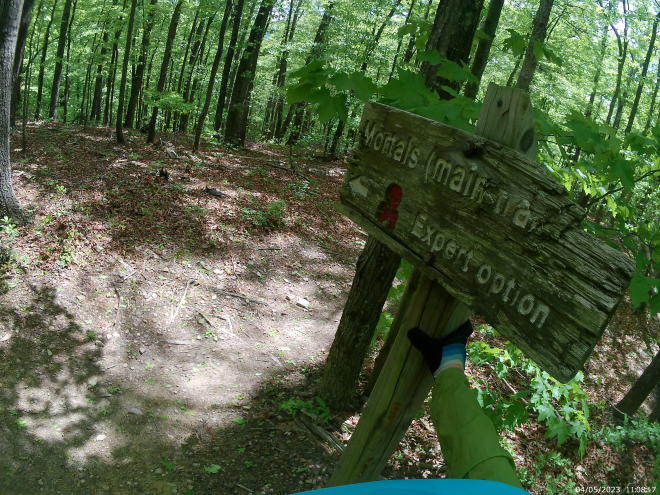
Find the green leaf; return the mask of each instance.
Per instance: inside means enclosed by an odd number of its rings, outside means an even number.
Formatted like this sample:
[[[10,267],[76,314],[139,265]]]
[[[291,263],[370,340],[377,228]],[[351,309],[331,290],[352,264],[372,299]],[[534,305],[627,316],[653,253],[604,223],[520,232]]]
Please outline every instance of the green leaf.
[[[221,469],[221,466],[216,464],[211,464],[213,465],[205,466],[203,467],[204,471],[208,473],[214,474],[218,473]]]
[[[554,420],[548,422],[548,429],[546,433],[546,438],[557,438],[558,447],[560,446],[566,441],[569,436],[570,432],[570,428],[569,424],[565,422],[555,418]]]
[[[536,56],[537,61],[540,61],[544,56],[544,47],[542,42],[538,40],[534,40],[532,46],[533,51],[535,58]]]
[[[446,59],[436,50],[425,50],[427,51],[420,52],[417,57],[420,61],[429,63],[433,65],[438,65],[442,63]]]
[[[162,462],[162,464],[167,470],[172,471],[175,469],[175,468],[174,464],[170,461],[166,459],[165,458]]]
[[[316,89],[315,86],[309,83],[301,83],[303,84],[292,85],[287,88],[286,97],[289,104],[300,102],[308,102],[310,97]]]
[[[438,69],[437,74],[444,79],[457,82],[472,81],[476,80],[467,67],[462,66],[455,62],[444,59],[441,63]]]
[[[535,408],[538,414],[538,421],[544,421],[549,418],[553,418],[557,416],[556,415],[554,408],[551,404],[545,403],[541,403]]]
[[[511,51],[512,54],[517,57],[522,55],[525,51],[527,45],[527,41],[526,36],[524,36],[512,29],[507,29],[507,32],[509,32],[509,37],[503,40],[503,47],[505,51]]]
[[[622,157],[618,157],[612,161],[610,172],[613,177],[621,181],[623,187],[627,190],[632,190],[634,183],[634,167],[633,162]]]
[[[660,279],[651,278],[645,276],[637,275],[632,278],[630,285],[630,296],[634,307],[637,307],[641,304],[646,302],[648,303],[651,298],[650,291],[655,287],[660,287]]]
[[[345,95],[332,95],[328,92],[320,96],[317,111],[318,116],[321,123],[325,123],[335,118],[343,120],[347,119],[347,111],[346,107],[347,99]]]

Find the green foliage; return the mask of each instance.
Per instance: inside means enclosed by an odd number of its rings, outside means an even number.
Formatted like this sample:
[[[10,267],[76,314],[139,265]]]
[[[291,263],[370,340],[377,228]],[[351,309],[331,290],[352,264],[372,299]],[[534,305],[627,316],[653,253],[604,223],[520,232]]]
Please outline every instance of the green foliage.
[[[284,401],[279,404],[279,408],[294,417],[298,414],[302,412],[313,419],[316,423],[326,423],[332,419],[329,407],[327,405],[320,397],[316,397],[311,401],[306,401],[299,399],[291,399]]]
[[[470,99],[460,96],[450,88],[443,88],[455,97],[450,100],[444,100],[426,87],[420,73],[403,69],[399,69],[395,78],[380,87],[363,73],[340,71],[327,66],[322,60],[315,61],[292,73],[291,78],[298,80],[287,87],[287,100],[291,103],[303,101],[312,104],[321,122],[327,122],[333,119],[347,120],[348,114],[348,104],[355,100],[363,102],[373,99],[434,120],[465,129],[473,129],[471,122],[477,118],[480,106]],[[437,51],[423,51],[419,58],[438,65],[438,74],[449,81],[465,82],[474,79],[467,67],[463,67],[440,56]]]
[[[19,236],[19,231],[17,227],[11,218],[4,216],[0,221],[0,229],[4,234],[10,241],[14,240]]]
[[[477,365],[490,365],[501,380],[505,380],[515,370],[529,378],[529,387],[506,396],[495,391],[492,386],[482,381],[475,383],[478,401],[498,429],[510,430],[527,421],[534,414],[546,427],[546,438],[556,438],[558,447],[571,438],[578,442],[577,450],[580,456],[585,455],[590,433],[588,396],[581,386],[583,376],[580,371],[572,380],[564,384],[559,382],[543,371],[532,361],[524,357],[523,353],[512,342],[507,342],[505,348],[494,347],[483,341],[476,340],[468,343],[468,353],[470,361]]]
[[[626,418],[623,425],[610,426],[606,426],[594,434],[605,443],[620,451],[628,447],[628,442],[640,443],[648,446],[658,457],[660,454],[660,424],[652,422],[645,418]]]
[[[281,200],[276,200],[266,204],[262,207],[257,206],[255,201],[255,208],[243,208],[241,212],[244,220],[249,221],[254,227],[278,228],[283,226],[287,210],[285,201]]]

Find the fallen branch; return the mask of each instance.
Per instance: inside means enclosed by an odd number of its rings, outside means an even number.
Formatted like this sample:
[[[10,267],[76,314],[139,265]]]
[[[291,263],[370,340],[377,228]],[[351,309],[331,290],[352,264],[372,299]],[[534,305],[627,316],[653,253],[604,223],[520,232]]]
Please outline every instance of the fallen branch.
[[[170,323],[174,322],[183,304],[187,294],[188,290],[189,287],[193,280],[189,280],[187,283],[183,294],[179,301],[179,302],[170,319]]]
[[[220,318],[227,320],[230,328],[230,330],[227,330],[216,326],[205,314],[200,311],[197,312],[202,316],[202,317],[212,328],[221,332],[223,332],[233,337],[239,338],[238,337],[238,335],[234,334],[232,330],[233,330],[231,322],[228,317],[222,317]]]
[[[295,416],[295,421],[302,425],[320,444],[329,454],[342,454],[345,448],[341,442],[330,433],[323,428],[314,423],[303,414]]]
[[[260,299],[251,298],[247,296],[233,292],[222,290],[224,289],[213,288],[211,289],[218,293],[226,296],[238,298],[246,301],[264,305],[268,304],[266,302]]]

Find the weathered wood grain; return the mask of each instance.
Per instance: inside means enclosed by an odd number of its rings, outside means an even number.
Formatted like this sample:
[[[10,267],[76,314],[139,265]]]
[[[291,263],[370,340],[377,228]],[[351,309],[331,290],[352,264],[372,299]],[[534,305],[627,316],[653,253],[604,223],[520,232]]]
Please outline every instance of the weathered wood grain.
[[[582,366],[600,337],[628,284],[634,266],[627,257],[584,232],[579,225],[585,212],[568,199],[565,189],[541,166],[518,152],[487,139],[381,104],[368,103],[363,115],[359,148],[351,164],[340,196],[346,214],[394,251],[413,262],[423,273],[442,284],[450,294],[486,318],[544,369],[563,382],[570,379]],[[525,144],[523,133],[507,138]]]

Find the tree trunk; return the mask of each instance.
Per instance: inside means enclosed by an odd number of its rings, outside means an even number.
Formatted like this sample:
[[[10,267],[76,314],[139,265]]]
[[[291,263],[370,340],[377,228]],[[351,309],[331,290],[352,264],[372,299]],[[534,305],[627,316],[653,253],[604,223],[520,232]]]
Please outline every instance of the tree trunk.
[[[144,75],[147,59],[151,32],[155,23],[156,5],[158,0],[150,0],[150,2],[143,29],[141,48],[134,75],[132,79],[131,88],[127,109],[125,123],[125,127],[132,128],[134,125],[134,119],[138,101],[142,90]]]
[[[198,152],[201,136],[212,98],[215,79],[217,74],[222,56],[225,34],[232,7],[232,0],[226,0],[225,9],[222,19],[219,31],[217,51],[214,58],[209,79],[204,103],[195,128],[195,138],[193,148],[194,152]]]
[[[629,89],[635,76],[637,68],[633,67],[629,69],[627,78],[624,87],[623,93],[618,99],[617,109],[612,125],[617,131],[620,127],[623,114],[623,110],[627,101],[629,93]]]
[[[182,96],[185,103],[191,103],[194,98],[194,86],[193,79],[196,67],[202,56],[204,50],[207,33],[215,14],[213,14],[205,23],[200,20],[199,29],[192,49],[188,66],[188,76],[184,87]],[[186,132],[189,118],[189,112],[185,111],[180,114],[178,124],[178,130],[181,132]]]
[[[467,83],[463,92],[464,96],[474,99],[478,93],[482,76],[488,61],[489,55],[499,22],[504,2],[504,0],[491,0],[486,17],[481,27],[481,30],[485,36],[485,38],[480,39],[471,66],[471,73],[475,76],[476,81]]]
[[[233,14],[232,29],[225,59],[216,108],[213,128],[217,131],[221,128],[222,120],[227,93],[232,64],[236,50],[236,45],[240,28],[242,14],[243,10],[244,0],[237,0]]]
[[[124,104],[125,102],[126,86],[131,47],[133,39],[133,32],[135,13],[137,6],[137,0],[131,0],[131,9],[129,15],[126,37],[126,43],[123,61],[121,78],[119,92],[119,96],[116,123],[116,132],[117,142],[120,144],[125,144],[125,139],[123,135]]]
[[[225,138],[228,143],[240,146],[244,145],[247,132],[247,116],[249,108],[249,102],[262,41],[265,35],[267,22],[276,0],[262,0],[256,17],[248,38],[247,44],[240,61],[230,100],[225,131]]]
[[[407,63],[411,61],[414,54],[416,38],[414,34],[410,36],[410,38],[406,50],[404,54],[403,61]],[[428,19],[430,13],[433,0],[428,0],[423,18],[424,20]]]
[[[108,32],[104,28],[101,42],[100,59],[97,68],[97,72],[95,80],[90,117],[91,120],[100,120],[101,116],[102,88],[103,90],[103,64],[107,50],[107,46],[109,38]]]
[[[615,417],[621,420],[625,414],[631,416],[636,412],[647,397],[653,390],[660,381],[660,350],[647,367],[631,387],[624,397],[618,402],[614,409]]]
[[[660,86],[660,58],[657,64],[657,70],[656,79],[649,109],[643,133],[647,134],[650,128],[652,119],[654,114],[655,107],[657,98],[658,90]]]
[[[12,74],[12,93],[10,115],[10,124],[12,128],[15,126],[16,114],[20,100],[20,96],[21,80],[20,75],[21,71],[25,45],[26,40],[31,18],[31,12],[34,4],[34,0],[24,0],[14,56]]]
[[[393,60],[388,78],[388,83],[392,79],[396,70],[399,56],[403,41],[403,36],[401,36],[398,41],[396,50],[395,55]],[[416,1],[417,0],[411,0],[410,9],[409,7],[404,23],[404,27],[409,23]]]
[[[314,43],[305,61],[305,65],[309,65],[312,61],[320,56],[323,50],[327,34],[328,28],[333,18],[333,13],[335,6],[335,2],[331,2],[326,8],[320,22],[315,35]],[[300,139],[305,105],[302,103],[295,103],[291,109],[291,119],[288,114],[287,117],[283,123],[276,138],[282,138],[286,133],[290,122],[293,121],[293,127],[287,141],[287,145],[293,145]]]
[[[400,262],[400,257],[370,236],[357,262],[356,271],[347,301],[355,304],[346,304],[325,364],[324,373],[320,382],[320,394],[333,410],[342,410],[356,406],[354,402],[357,394],[357,382],[368,347]]]
[[[168,34],[156,90],[159,94],[163,92],[167,78],[168,69],[171,57],[172,47],[176,34],[182,6],[184,0],[178,0],[178,1],[174,9],[168,30]],[[156,132],[156,125],[158,114],[158,108],[157,103],[153,108],[148,130],[147,142],[152,144],[155,142]]]
[[[619,56],[618,60],[617,73],[615,88],[609,107],[605,123],[610,124],[620,93],[624,67],[627,56],[628,48],[628,41],[627,37],[628,29],[628,22],[626,8],[626,2],[623,2],[624,15],[623,19],[624,21],[623,40],[617,29],[615,24],[609,24],[615,34],[617,42]]]
[[[426,50],[435,50],[443,57],[460,64],[468,62],[470,51],[480,16],[484,0],[444,0],[439,3],[432,29],[426,46]],[[449,94],[440,87],[444,85],[459,90],[459,84],[454,81],[448,81],[438,76],[437,71],[439,67],[428,62],[422,62],[421,72],[426,86],[437,93],[441,98],[448,98]]]
[[[118,59],[119,55],[118,50],[119,40],[121,35],[123,12],[126,6],[126,0],[123,1],[122,12],[118,19],[118,27],[115,32],[111,50],[111,57],[109,74],[106,86],[105,105],[103,119],[104,125],[109,125],[112,120],[112,116],[115,84]]]
[[[46,27],[42,49],[39,70],[37,88],[37,93],[35,107],[35,120],[39,120],[40,116],[41,104],[43,96],[43,89],[45,66],[45,62],[50,36],[50,32],[54,19],[57,4],[57,0],[54,0],[52,9],[49,21]]]
[[[60,31],[56,56],[53,80],[51,90],[49,112],[49,118],[55,119],[59,100],[59,94],[63,64],[63,60],[66,43],[66,35],[68,31],[72,0],[65,0],[60,27]]]
[[[654,19],[651,37],[642,69],[641,75],[639,79],[638,85],[631,109],[626,127],[623,133],[628,134],[632,129],[639,105],[640,100],[653,51],[657,34],[658,23],[660,19],[660,11]]]
[[[78,0],[73,0],[73,5],[67,32],[66,60],[66,64],[64,74],[64,90],[62,106],[63,108],[63,114],[62,121],[66,123],[68,116],[68,107],[70,88],[70,59],[71,31],[75,16]]]
[[[10,116],[13,62],[19,26],[23,4],[23,0],[5,0],[0,3],[0,216],[6,216],[17,221],[23,220],[18,202],[13,191],[11,176],[10,149]]]
[[[584,113],[585,117],[590,118],[593,112],[595,98],[598,90],[600,78],[602,73],[603,63],[606,51],[608,34],[608,26],[603,27],[603,34],[601,40],[598,63],[597,62],[596,72],[594,76],[592,89],[587,106]]]
[[[528,91],[539,61],[536,56],[536,50],[545,42],[549,19],[554,0],[541,0],[539,7],[534,17],[532,31],[518,79],[516,85],[517,88]]]
[[[371,57],[378,45],[383,32],[399,5],[401,0],[397,0],[388,13],[386,17],[380,25],[378,30],[374,34],[370,43],[367,47],[361,64],[359,70],[362,73],[366,73],[369,63]],[[340,140],[345,129],[345,121],[341,120],[338,125],[333,136],[333,140],[329,152],[330,158],[336,158]],[[355,114],[355,109],[351,114],[351,119]]]

